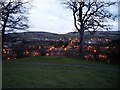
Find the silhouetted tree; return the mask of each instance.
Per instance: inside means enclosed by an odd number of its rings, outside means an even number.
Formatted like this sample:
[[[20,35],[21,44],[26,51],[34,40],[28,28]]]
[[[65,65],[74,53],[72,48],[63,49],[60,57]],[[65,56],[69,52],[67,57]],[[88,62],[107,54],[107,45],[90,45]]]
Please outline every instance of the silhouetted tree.
[[[0,2],[0,6],[2,11],[1,12],[1,20],[0,24],[2,27],[2,38],[4,43],[4,36],[5,32],[12,32],[18,30],[25,30],[29,27],[28,23],[28,19],[26,15],[28,10],[30,6],[29,2],[27,1],[28,2],[24,2],[24,0],[1,0]]]
[[[79,34],[80,38],[79,36],[80,41],[79,48],[80,46],[79,51],[79,56],[82,60],[83,58],[83,44],[84,34],[85,30],[91,33],[92,34],[94,34],[97,30],[102,29],[108,30],[110,29],[110,25],[107,23],[105,22],[109,19],[115,20],[115,18],[116,16],[109,12],[107,7],[111,6],[112,5],[116,4],[116,2],[99,2],[99,0],[85,0],[87,1],[81,0],[63,0],[63,4],[67,5],[69,9],[70,8],[72,10],[74,19],[74,25]]]
[[[120,64],[120,54],[119,56],[120,50],[120,39],[115,39],[117,40],[113,40],[109,43],[110,49],[108,55],[111,63],[116,63]]]
[[[40,49],[41,55],[41,56],[45,56],[46,50],[44,46],[41,46],[41,51]]]

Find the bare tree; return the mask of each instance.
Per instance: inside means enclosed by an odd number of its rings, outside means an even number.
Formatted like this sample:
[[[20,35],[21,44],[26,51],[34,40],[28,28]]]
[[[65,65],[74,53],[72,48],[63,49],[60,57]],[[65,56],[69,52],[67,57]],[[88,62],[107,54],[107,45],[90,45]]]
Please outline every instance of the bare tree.
[[[79,48],[80,46],[79,51],[79,55],[82,60],[83,58],[83,42],[84,32],[87,31],[91,33],[92,34],[94,34],[97,30],[102,29],[108,30],[111,29],[110,25],[106,22],[110,19],[115,20],[116,15],[115,15],[109,12],[111,11],[108,10],[108,6],[109,7],[112,5],[116,4],[116,2],[100,2],[97,0],[85,0],[87,1],[81,0],[63,0],[63,2],[66,6],[72,10],[74,19],[74,25],[79,34],[80,43]]]
[[[12,32],[18,30],[25,30],[29,27],[28,23],[28,19],[26,15],[28,10],[30,7],[29,3],[27,0],[26,2],[23,0],[2,0],[0,1],[1,13],[1,20],[0,24],[2,28],[1,31],[2,29],[2,39],[4,43],[4,36],[5,32]]]

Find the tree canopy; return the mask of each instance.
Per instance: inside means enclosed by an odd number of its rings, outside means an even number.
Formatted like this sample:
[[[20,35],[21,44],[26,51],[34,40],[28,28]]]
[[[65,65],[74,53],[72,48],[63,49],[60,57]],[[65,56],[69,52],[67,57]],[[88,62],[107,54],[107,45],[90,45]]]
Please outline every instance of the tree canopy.
[[[82,32],[81,29],[84,31],[85,30],[89,31],[91,34],[93,30],[94,32],[100,29],[108,30],[111,29],[109,23],[108,25],[108,20],[110,19],[115,20],[116,16],[116,15],[110,12],[108,7],[112,6],[110,5],[114,5],[118,2],[111,2],[113,1],[106,2],[102,1],[104,2],[97,0],[85,0],[87,1],[81,0],[64,0],[63,3],[69,8],[73,11],[74,22],[75,28],[79,31],[77,32]]]
[[[79,47],[80,47],[79,53],[80,57],[83,57],[83,48],[82,50],[83,46],[84,32],[87,31],[91,33],[92,34],[93,34],[98,30],[107,30],[111,29],[110,24],[108,22],[109,19],[115,20],[116,16],[116,15],[110,12],[108,7],[109,7],[116,4],[118,2],[110,2],[112,1],[107,2],[96,0],[62,0],[63,4],[67,6],[68,8],[72,10],[73,14],[74,21],[74,25],[80,36],[80,43]]]
[[[11,32],[19,30],[25,30],[29,27],[28,22],[28,16],[27,18],[28,9],[30,8],[29,1],[19,0],[1,0],[0,4],[1,8],[1,20],[0,24],[2,28],[2,34],[4,35],[5,32]]]

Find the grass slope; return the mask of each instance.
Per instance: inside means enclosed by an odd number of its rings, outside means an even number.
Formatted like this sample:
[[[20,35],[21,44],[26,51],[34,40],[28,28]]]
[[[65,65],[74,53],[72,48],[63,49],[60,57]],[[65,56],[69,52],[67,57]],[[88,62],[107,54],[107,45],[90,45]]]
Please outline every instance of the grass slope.
[[[33,57],[29,58],[25,58],[7,62],[8,61],[3,61],[3,77],[2,75],[3,81],[3,88],[112,88],[119,87],[119,82],[120,84],[119,77],[119,71],[118,66],[108,64],[104,64],[99,62],[83,61],[73,59],[62,57]]]

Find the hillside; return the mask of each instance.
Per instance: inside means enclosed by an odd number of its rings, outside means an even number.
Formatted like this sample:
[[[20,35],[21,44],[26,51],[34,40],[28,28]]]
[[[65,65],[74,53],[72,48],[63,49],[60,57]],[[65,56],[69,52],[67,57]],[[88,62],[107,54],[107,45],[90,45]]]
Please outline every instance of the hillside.
[[[10,33],[5,35],[5,36],[7,40],[11,38],[11,39],[16,38],[24,39],[31,40],[42,40],[43,38],[43,40],[47,38],[48,39],[54,39],[52,40],[61,39],[59,38],[64,39],[71,37],[69,38],[77,38],[75,37],[79,38],[79,37],[78,33],[68,32],[70,33],[64,34],[59,34],[47,32],[25,32],[23,33]],[[120,33],[120,32],[116,31],[108,31],[110,32],[103,31],[105,32],[101,31],[99,31],[94,34],[92,35],[88,33],[90,32],[85,32],[85,37],[84,35],[85,38],[98,37],[105,37],[106,36],[111,38],[112,39],[116,39],[120,37],[118,37]]]

